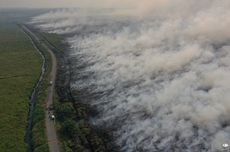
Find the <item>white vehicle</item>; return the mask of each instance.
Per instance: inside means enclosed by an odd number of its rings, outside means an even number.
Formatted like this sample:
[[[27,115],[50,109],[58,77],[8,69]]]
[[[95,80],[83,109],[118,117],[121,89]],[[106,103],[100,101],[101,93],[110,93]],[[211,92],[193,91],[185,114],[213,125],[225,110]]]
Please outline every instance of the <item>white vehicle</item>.
[[[53,81],[50,81],[49,84],[52,85],[53,83]]]
[[[53,115],[51,115],[51,119],[54,120],[55,120],[55,116]]]

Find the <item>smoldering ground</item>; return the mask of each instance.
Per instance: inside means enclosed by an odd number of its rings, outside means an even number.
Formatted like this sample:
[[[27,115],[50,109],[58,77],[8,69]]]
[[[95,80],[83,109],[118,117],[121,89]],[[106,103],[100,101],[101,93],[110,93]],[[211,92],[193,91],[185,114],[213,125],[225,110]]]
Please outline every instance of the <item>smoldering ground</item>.
[[[97,9],[88,11],[80,9],[67,9],[54,11],[34,18],[32,22],[44,30],[55,33],[68,35],[67,39],[72,48],[70,56],[75,59],[75,76],[72,88],[76,90],[87,90],[93,94],[97,94],[97,98],[86,102],[96,108],[100,113],[92,119],[92,123],[99,126],[114,128],[113,134],[116,140],[116,144],[120,145],[125,152],[143,151],[147,152],[160,151],[209,151],[221,148],[222,144],[230,142],[230,93],[230,46],[229,42],[230,38],[230,2],[226,0],[190,0],[186,1],[178,0],[146,0],[138,3],[134,9],[127,10],[123,9]]]

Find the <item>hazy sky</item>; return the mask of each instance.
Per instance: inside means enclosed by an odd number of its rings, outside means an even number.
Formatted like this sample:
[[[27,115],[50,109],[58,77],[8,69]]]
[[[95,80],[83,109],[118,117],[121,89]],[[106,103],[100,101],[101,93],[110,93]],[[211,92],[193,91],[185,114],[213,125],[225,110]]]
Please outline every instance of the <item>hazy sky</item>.
[[[0,7],[70,7],[85,6],[90,1],[88,0],[0,0]]]
[[[104,7],[110,7],[115,5],[121,2],[122,3],[127,6],[131,5],[130,1],[133,1],[131,0],[123,0],[125,1],[119,0],[0,0],[0,6],[1,8],[8,7],[39,7],[37,8],[44,7],[48,8],[51,7],[99,7],[97,6]]]

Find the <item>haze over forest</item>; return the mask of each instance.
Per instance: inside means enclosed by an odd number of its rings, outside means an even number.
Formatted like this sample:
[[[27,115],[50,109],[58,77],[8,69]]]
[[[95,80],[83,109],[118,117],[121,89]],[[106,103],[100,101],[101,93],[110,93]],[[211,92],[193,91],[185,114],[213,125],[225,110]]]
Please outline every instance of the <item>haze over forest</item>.
[[[229,122],[230,116],[229,92],[230,74],[230,47],[229,43],[230,37],[230,1],[226,0],[154,0],[146,0],[142,1],[132,1],[132,6],[128,9],[117,9],[125,8],[130,1],[107,1],[106,6],[114,5],[119,8],[113,9],[62,9],[47,13],[34,18],[31,23],[42,29],[51,33],[57,33],[66,36],[72,50],[70,56],[75,59],[75,76],[72,88],[78,90],[86,90],[95,96],[95,100],[85,101],[97,108],[100,114],[92,118],[92,122],[97,126],[102,126],[115,129],[113,133],[117,144],[121,146],[123,151],[129,152],[140,151],[173,151],[177,150],[196,151],[210,151],[212,147],[219,149],[222,143],[230,141],[230,126]]]
[[[120,146],[122,151],[127,152],[142,151],[146,152],[163,151],[167,152],[174,151],[203,152],[220,149],[223,143],[229,143],[230,139],[230,84],[230,29],[230,0],[123,0],[97,0],[93,1],[87,0],[63,0],[49,1],[28,1],[4,0],[0,2],[1,7],[66,7],[62,9],[56,9],[32,18],[29,23],[44,31],[62,35],[71,47],[69,55],[73,62],[73,79],[70,87],[76,91],[88,92],[90,99],[83,101],[100,111],[90,119],[92,124],[98,127],[111,129],[116,144]]]

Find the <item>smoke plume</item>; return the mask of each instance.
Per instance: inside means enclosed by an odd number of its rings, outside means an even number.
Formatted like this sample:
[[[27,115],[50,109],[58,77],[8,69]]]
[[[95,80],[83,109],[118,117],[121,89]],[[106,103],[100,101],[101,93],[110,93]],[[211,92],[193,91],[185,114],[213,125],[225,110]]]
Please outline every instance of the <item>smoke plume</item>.
[[[95,96],[95,99],[84,101],[98,109],[100,113],[91,119],[94,125],[112,128],[116,143],[126,152],[134,152],[138,151],[149,152],[162,151],[166,152],[177,151],[199,152],[217,150],[221,148],[222,144],[230,142],[230,46],[229,42],[230,38],[230,0],[148,0],[138,1],[134,0],[131,9],[65,9],[50,12],[34,18],[32,22],[42,29],[52,33],[62,34],[66,36],[72,50],[70,54],[71,58],[75,59],[74,82],[71,87],[76,90],[86,90]]]

